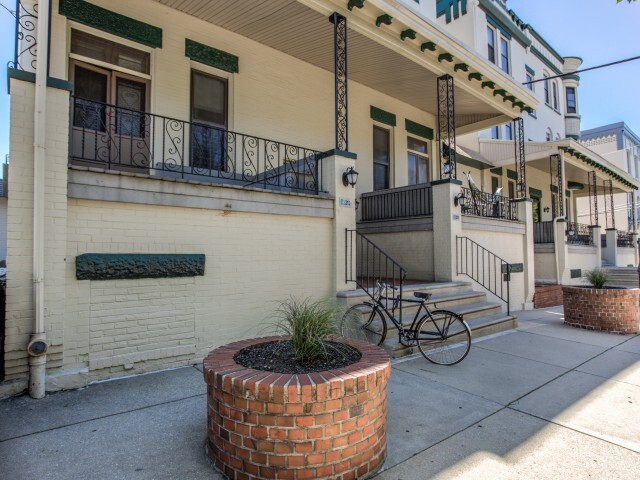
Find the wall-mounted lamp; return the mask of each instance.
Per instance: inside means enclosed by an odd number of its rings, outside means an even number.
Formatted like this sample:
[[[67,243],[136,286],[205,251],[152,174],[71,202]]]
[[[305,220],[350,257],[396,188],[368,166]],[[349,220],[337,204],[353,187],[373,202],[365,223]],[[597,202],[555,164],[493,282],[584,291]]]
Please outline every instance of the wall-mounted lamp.
[[[463,204],[463,200],[467,199],[466,198],[465,194],[462,192],[461,192],[455,196],[454,199],[454,204],[456,207],[462,204]]]
[[[342,178],[344,186],[348,186],[355,187],[359,175],[357,171],[355,171],[353,167],[349,167],[343,174]]]
[[[542,210],[546,213],[549,213],[550,209],[549,207],[546,207]]]
[[[451,174],[452,170],[452,163],[449,161],[447,161],[443,166],[443,171],[445,175],[447,175]]]

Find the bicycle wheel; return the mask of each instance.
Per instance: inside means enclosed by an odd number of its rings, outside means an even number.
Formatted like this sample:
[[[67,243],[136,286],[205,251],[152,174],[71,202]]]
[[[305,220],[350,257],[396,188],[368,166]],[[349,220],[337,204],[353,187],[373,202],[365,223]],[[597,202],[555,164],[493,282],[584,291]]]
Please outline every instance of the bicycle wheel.
[[[350,307],[345,313],[342,319],[341,326],[341,333],[343,337],[360,340],[363,340],[376,345],[381,345],[386,337],[387,327],[384,317],[378,309],[374,309],[371,304],[363,303]]]
[[[442,365],[453,365],[462,361],[468,354],[471,344],[471,330],[462,317],[452,311],[438,310],[425,315],[419,322],[416,331],[417,346],[424,357],[432,363]]]

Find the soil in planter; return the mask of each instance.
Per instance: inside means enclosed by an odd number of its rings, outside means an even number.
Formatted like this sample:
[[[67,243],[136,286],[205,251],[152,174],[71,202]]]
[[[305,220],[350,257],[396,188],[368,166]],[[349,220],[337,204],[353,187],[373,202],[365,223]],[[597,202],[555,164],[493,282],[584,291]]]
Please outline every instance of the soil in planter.
[[[242,366],[259,370],[288,374],[299,374],[317,372],[344,367],[360,361],[361,353],[356,349],[347,344],[329,341],[325,352],[315,359],[301,362],[296,359],[292,344],[289,340],[259,344],[243,349],[234,356],[234,360]]]

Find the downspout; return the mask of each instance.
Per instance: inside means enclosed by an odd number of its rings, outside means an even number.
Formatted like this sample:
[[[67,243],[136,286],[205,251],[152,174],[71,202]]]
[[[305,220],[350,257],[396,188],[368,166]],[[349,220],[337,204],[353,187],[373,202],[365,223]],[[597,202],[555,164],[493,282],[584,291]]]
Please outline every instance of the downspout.
[[[40,1],[39,19],[37,31],[38,45],[36,60],[34,124],[34,166],[33,261],[34,303],[34,321],[32,335],[27,349],[29,356],[29,393],[32,398],[38,399],[45,397],[46,355],[48,345],[46,340],[44,310],[44,263],[45,189],[46,129],[46,106],[47,88],[49,21],[51,4],[49,0]]]

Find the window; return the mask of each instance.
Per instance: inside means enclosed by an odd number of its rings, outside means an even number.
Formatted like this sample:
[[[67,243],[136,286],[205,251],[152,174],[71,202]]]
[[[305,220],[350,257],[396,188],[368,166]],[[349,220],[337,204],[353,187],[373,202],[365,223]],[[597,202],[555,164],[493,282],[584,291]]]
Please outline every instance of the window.
[[[541,202],[540,198],[532,198],[533,204],[532,202],[533,216],[533,220],[536,224],[537,223],[541,221]]]
[[[146,74],[150,74],[150,57],[149,53],[145,52],[104,39],[87,33],[82,31],[72,30],[71,35],[71,44],[70,53],[96,60],[130,70],[136,72]]]
[[[505,125],[505,139],[508,140],[513,140],[512,125],[512,123],[510,122],[506,124]]]
[[[488,44],[488,58],[491,63],[496,63],[496,45],[495,43],[496,31],[492,28],[488,26],[487,28]]]
[[[548,74],[544,74],[544,88],[545,102],[547,105],[551,105],[550,85],[549,84],[550,82]]]
[[[553,106],[554,110],[558,111],[558,87],[557,82],[554,81],[552,85],[553,93]]]
[[[429,182],[429,165],[428,144],[427,142],[410,137],[407,138],[408,160],[408,185],[415,185]]]
[[[551,130],[552,129],[548,129],[546,133],[546,141],[549,142],[553,140],[553,134]]]
[[[500,131],[500,126],[496,126],[491,128],[491,138],[495,140],[499,139],[501,138]]]
[[[509,74],[510,72],[509,45],[509,42],[507,38],[501,35],[500,42],[501,67],[501,68],[505,73]]]
[[[381,190],[390,188],[390,174],[391,150],[390,131],[374,125],[373,130],[373,160],[374,190]]]
[[[515,198],[515,182],[511,181],[509,181],[508,184],[508,192],[510,200]]]
[[[572,114],[578,113],[577,112],[576,95],[576,91],[575,87],[566,87],[566,91],[567,113]]]
[[[534,91],[534,84],[530,82],[532,82],[534,81],[534,77],[529,73],[527,72],[525,76],[525,81],[527,84],[526,86],[529,90]]]
[[[491,189],[491,193],[495,194],[497,191],[499,187],[499,178],[494,176],[492,176],[491,179],[491,185],[492,185]]]

